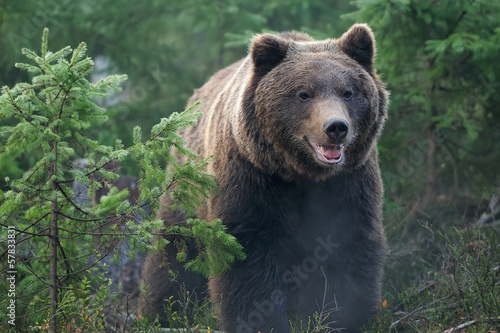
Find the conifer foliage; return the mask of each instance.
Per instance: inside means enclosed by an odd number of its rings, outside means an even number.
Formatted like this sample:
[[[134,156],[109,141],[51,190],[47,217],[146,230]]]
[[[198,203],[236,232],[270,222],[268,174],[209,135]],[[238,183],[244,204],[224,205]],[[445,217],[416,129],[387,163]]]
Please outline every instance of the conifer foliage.
[[[53,53],[48,50],[48,28],[43,31],[41,55],[24,48],[22,52],[32,62],[15,64],[18,68],[29,71],[33,77],[31,83],[19,83],[11,89],[3,86],[0,98],[0,119],[9,120],[10,126],[0,127],[0,135],[5,143],[0,151],[0,165],[14,154],[29,154],[42,157],[18,179],[8,180],[9,189],[0,195],[0,223],[2,227],[2,239],[7,239],[7,228],[15,228],[17,270],[16,309],[18,329],[23,325],[35,325],[35,318],[48,318],[46,324],[52,333],[70,325],[69,318],[61,314],[60,306],[82,288],[82,276],[106,257],[116,253],[117,249],[124,240],[133,245],[133,251],[155,248],[161,250],[167,241],[162,237],[157,237],[157,241],[152,241],[155,234],[176,234],[180,240],[178,259],[184,259],[182,239],[194,239],[200,249],[199,256],[187,264],[189,268],[209,276],[227,268],[231,262],[244,257],[241,247],[232,236],[228,235],[220,221],[207,222],[196,219],[188,220],[184,226],[176,225],[165,230],[164,223],[153,215],[147,216],[143,208],[147,205],[153,212],[158,208],[160,196],[172,196],[175,208],[191,214],[215,187],[215,177],[205,172],[206,160],[195,162],[197,155],[185,147],[185,141],[176,132],[181,128],[194,124],[198,116],[196,105],[181,113],[174,113],[154,126],[149,137],[145,141],[139,126],[134,129],[134,144],[127,149],[118,138],[114,147],[103,145],[88,136],[88,130],[107,121],[106,110],[95,103],[96,99],[108,97],[110,93],[120,90],[119,84],[127,79],[126,75],[110,75],[93,84],[86,79],[93,69],[93,60],[86,56],[86,45],[82,42],[74,51],[69,46]],[[126,161],[137,163],[140,195],[136,203],[128,203],[128,190],[120,191],[110,185],[119,176],[109,165]],[[74,193],[74,181],[83,184],[91,200],[100,188],[110,186],[109,192],[98,201],[92,200],[82,203],[75,199],[80,193]],[[79,157],[88,160],[88,167],[82,167],[74,163]],[[174,147],[178,154],[171,153]]]

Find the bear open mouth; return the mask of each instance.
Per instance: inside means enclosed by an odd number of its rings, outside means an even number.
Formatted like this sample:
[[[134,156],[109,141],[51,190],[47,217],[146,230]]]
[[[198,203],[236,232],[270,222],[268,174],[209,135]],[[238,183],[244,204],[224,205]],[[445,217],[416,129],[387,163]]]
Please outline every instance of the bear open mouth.
[[[310,142],[312,146],[315,151],[317,158],[322,162],[329,164],[336,164],[340,163],[343,159],[344,144],[333,144],[324,146],[313,143]]]

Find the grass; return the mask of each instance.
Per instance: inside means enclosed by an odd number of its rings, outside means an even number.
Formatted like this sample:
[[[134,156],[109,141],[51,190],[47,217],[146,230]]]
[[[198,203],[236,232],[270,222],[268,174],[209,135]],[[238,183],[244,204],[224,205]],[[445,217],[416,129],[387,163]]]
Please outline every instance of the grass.
[[[428,270],[417,283],[398,293],[391,295],[388,307],[382,309],[375,319],[373,325],[365,332],[372,333],[396,331],[401,332],[464,332],[491,333],[500,331],[500,246],[498,231],[492,226],[488,226],[481,229],[477,227],[470,227],[462,230],[454,229],[446,233],[439,232],[434,242],[442,244],[442,253],[434,253],[435,262],[426,262]],[[393,264],[388,269],[390,275],[393,270],[403,270],[402,264]],[[392,288],[386,285],[386,289]]]

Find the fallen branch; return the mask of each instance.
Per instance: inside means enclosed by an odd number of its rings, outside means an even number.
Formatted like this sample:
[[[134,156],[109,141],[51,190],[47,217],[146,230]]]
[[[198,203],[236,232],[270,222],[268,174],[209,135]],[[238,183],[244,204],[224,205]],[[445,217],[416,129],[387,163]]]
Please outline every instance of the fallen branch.
[[[400,323],[414,314],[419,312],[431,306],[441,302],[453,296],[453,294],[450,294],[450,295],[425,305],[421,306],[418,308],[407,314],[401,318],[391,324],[389,328],[391,330],[393,329],[400,324]]]
[[[496,318],[490,317],[492,318],[486,318],[479,320],[472,320],[468,322],[464,323],[450,329],[443,331],[443,333],[451,333],[455,332],[460,329],[468,327],[480,322],[481,321],[500,321],[500,317]]]
[[[476,320],[472,320],[468,322],[467,322],[450,329],[443,331],[443,333],[451,333],[463,328],[465,328],[473,325],[478,321]]]

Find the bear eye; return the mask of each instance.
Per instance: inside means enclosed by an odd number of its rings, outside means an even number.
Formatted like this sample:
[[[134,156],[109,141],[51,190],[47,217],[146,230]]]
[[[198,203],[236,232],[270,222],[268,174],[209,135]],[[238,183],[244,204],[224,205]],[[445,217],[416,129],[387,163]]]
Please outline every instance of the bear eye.
[[[298,95],[298,96],[300,100],[301,101],[306,102],[304,101],[309,101],[311,99],[310,95],[306,92],[300,92]]]
[[[345,91],[343,95],[343,98],[346,100],[350,100],[352,98],[353,94],[353,92],[348,90],[349,91]]]

